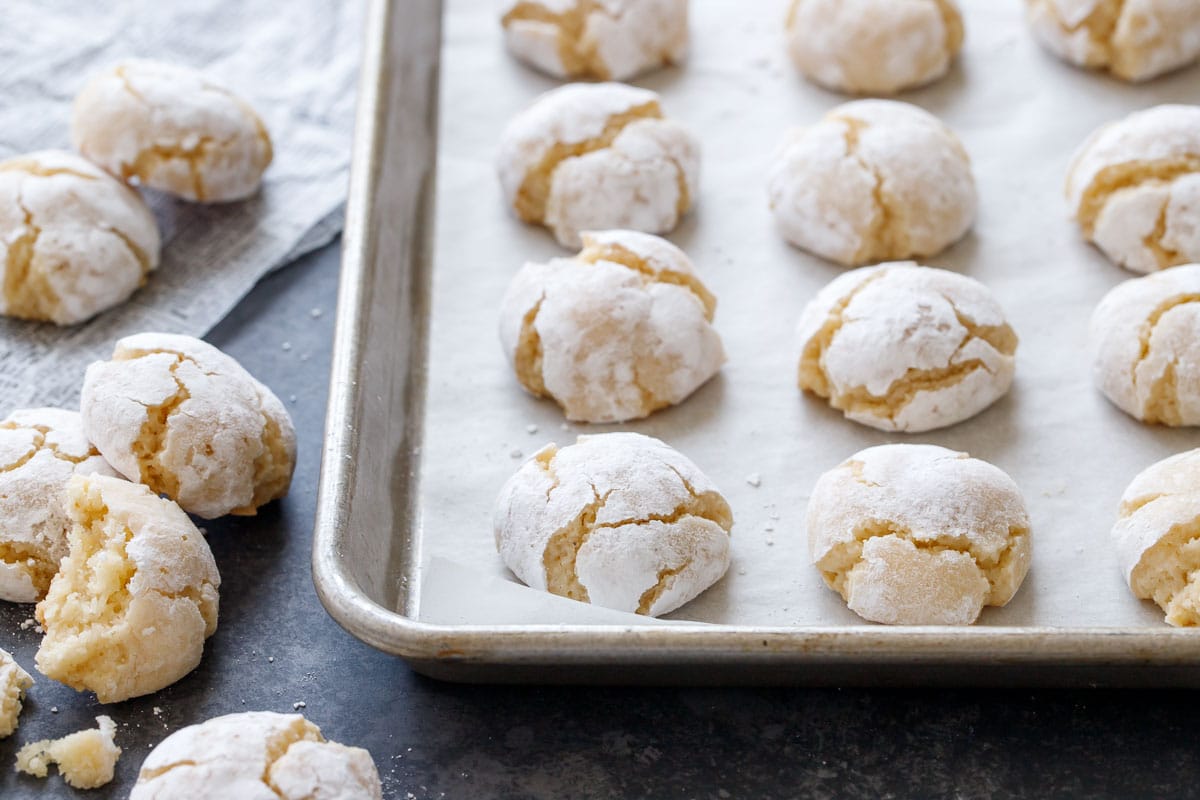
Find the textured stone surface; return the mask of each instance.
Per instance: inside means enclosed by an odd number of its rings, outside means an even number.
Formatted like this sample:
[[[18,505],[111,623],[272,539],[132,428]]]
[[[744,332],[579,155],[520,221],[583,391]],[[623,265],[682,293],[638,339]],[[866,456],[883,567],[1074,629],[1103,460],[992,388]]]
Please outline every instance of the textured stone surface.
[[[1180,692],[768,689],[643,689],[456,686],[427,680],[347,635],[324,613],[312,587],[309,560],[336,284],[337,248],[331,247],[268,279],[209,338],[276,391],[294,416],[299,436],[299,462],[291,494],[253,518],[233,518],[205,524],[222,576],[221,623],[198,669],[161,693],[104,708],[43,677],[31,691],[18,733],[0,743],[0,796],[8,800],[64,796],[69,792],[56,776],[45,783],[10,770],[19,744],[92,726],[97,713],[109,713],[118,724],[117,742],[125,751],[112,784],[86,794],[89,799],[126,798],[144,754],[172,730],[220,714],[256,709],[290,712],[296,701],[329,738],[369,749],[379,767],[386,798],[605,798],[976,797],[1188,796],[1200,782],[1194,739],[1194,694]],[[29,670],[39,635],[19,627],[33,607],[0,604],[0,644]]]

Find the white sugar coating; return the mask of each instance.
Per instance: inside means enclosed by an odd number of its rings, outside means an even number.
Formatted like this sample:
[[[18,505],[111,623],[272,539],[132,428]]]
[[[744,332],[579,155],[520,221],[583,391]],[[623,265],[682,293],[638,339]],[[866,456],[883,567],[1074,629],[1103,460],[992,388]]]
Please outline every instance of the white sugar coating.
[[[1069,205],[1086,238],[1096,244],[1113,262],[1132,271],[1146,273],[1200,260],[1200,105],[1162,105],[1131,114],[1094,132],[1076,152],[1068,172],[1066,190]]]
[[[865,449],[820,477],[809,500],[806,525],[810,557],[830,587],[841,594],[851,609],[867,620],[889,624],[969,624],[975,621],[984,605],[1003,606],[1013,597],[1027,573],[1031,558],[1029,520],[1021,494],[1011,479],[997,467],[962,453],[930,445],[895,444]]]
[[[295,431],[289,415],[279,398],[231,358],[213,346],[192,337],[159,333],[141,333],[118,340],[111,361],[93,363],[86,372],[81,397],[81,408],[85,433],[118,472],[176,500],[187,511],[209,519],[228,514],[253,514],[260,505],[287,494],[295,461]]]
[[[72,474],[97,474],[115,476],[115,472],[85,438],[79,412],[53,408],[15,410],[0,423],[0,600],[24,603],[36,602],[44,595],[61,559],[67,554],[67,534],[70,524],[64,501],[65,487]]]
[[[64,151],[46,150],[13,157],[0,163],[0,314],[64,325],[79,323],[124,301],[145,282],[148,273],[159,265],[160,238],[155,219],[139,194],[81,157]]]
[[[244,100],[199,72],[184,66],[142,59],[128,59],[93,76],[77,96],[72,109],[71,132],[73,145],[79,152],[115,176],[198,202],[223,202],[243,199],[257,192],[263,173],[272,160],[272,143],[260,118]]]
[[[1112,539],[1122,574],[1137,598],[1154,600],[1164,611],[1166,622],[1176,626],[1200,626],[1200,448],[1175,455],[1151,465],[1136,476],[1122,495],[1117,521],[1112,530]]]
[[[800,388],[824,397],[850,419],[882,430],[917,432],[953,425],[980,412],[1008,392],[1013,378],[1017,340],[991,290],[976,280],[947,271],[904,262],[861,268],[843,274],[826,286],[803,310],[798,327]]]
[[[519,60],[558,78],[593,78],[601,80],[625,80],[650,70],[680,62],[686,53],[688,41],[688,0],[503,0],[501,21],[508,50]]]
[[[105,476],[73,476],[67,486],[68,509],[73,525],[68,535],[69,552],[35,613],[46,632],[35,658],[39,671],[80,691],[94,691],[100,703],[110,703],[154,692],[178,680],[199,665],[204,642],[217,628],[219,574],[206,540],[176,503],[159,497],[144,486]]]
[[[682,125],[663,119],[657,93],[616,83],[571,84],[544,93],[509,123],[502,135],[496,163],[505,200],[521,220],[548,226],[563,246],[578,247],[583,230],[627,228],[653,233],[669,232],[691,205],[698,184],[700,149],[698,141]]]
[[[16,770],[41,778],[47,777],[49,765],[56,764],[66,784],[78,789],[93,789],[106,785],[113,779],[116,765],[123,750],[115,744],[116,725],[109,716],[96,716],[97,728],[78,731],[58,739],[32,742],[22,746],[16,757]]]
[[[0,648],[0,739],[6,738],[16,730],[26,690],[32,687],[34,682],[32,678],[5,649]]]
[[[1200,56],[1200,7],[1192,0],[1026,0],[1029,24],[1035,36],[1044,47],[1065,61],[1081,66],[1106,70],[1127,81],[1144,81],[1195,62]]]
[[[501,303],[499,332],[502,346],[522,385],[531,393],[552,398],[572,421],[611,422],[645,417],[655,410],[681,402],[719,370],[726,357],[719,336],[711,324],[716,300],[703,285],[686,255],[664,239],[631,231],[585,232],[583,250],[574,257],[527,263],[515,275]]]
[[[1093,374],[1097,388],[1119,408],[1139,420],[1173,426],[1200,425],[1200,265],[1191,264],[1120,283],[1108,293],[1093,312],[1090,327],[1090,337],[1093,354]]]
[[[245,712],[217,717],[177,730],[156,746],[144,760],[129,800],[168,800],[175,797],[193,800],[356,800],[379,800],[383,796],[378,773],[368,751],[325,741],[318,727],[300,715],[265,712]]]
[[[963,22],[955,0],[793,0],[786,22],[789,52],[798,69],[811,80],[829,89],[858,94],[892,94],[929,83],[943,76],[962,46]]]
[[[504,563],[528,586],[604,607],[654,616],[672,611],[700,594],[723,576],[730,562],[731,509],[716,487],[691,461],[661,441],[631,432],[579,437],[575,445],[559,449],[551,443],[534,455],[501,489],[493,512],[496,544]]]
[[[843,265],[856,266],[880,261],[936,254],[963,236],[972,224],[978,200],[969,158],[956,136],[936,118],[916,106],[889,100],[860,100],[836,107],[815,125],[791,131],[776,155],[768,180],[770,206],[781,234],[792,244]]]

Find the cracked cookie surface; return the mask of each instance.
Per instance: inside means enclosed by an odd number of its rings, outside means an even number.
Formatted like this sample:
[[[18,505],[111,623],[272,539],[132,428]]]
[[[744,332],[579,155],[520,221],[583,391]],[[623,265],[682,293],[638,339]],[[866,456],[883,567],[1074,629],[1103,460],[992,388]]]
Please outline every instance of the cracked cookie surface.
[[[247,712],[216,717],[178,730],[159,743],[144,760],[129,800],[167,800],[174,797],[200,800],[381,800],[383,794],[378,773],[368,751],[325,740],[318,727],[299,715],[264,712]]]
[[[813,126],[792,130],[778,152],[768,180],[769,202],[780,232],[792,245],[847,266],[936,254],[962,237],[973,223],[978,198],[968,155],[953,132],[933,116],[911,104],[885,100],[859,100],[835,108]]]
[[[41,778],[47,777],[49,765],[56,764],[66,784],[78,789],[93,789],[106,785],[113,779],[116,764],[123,750],[115,744],[116,725],[110,717],[102,715],[96,718],[98,728],[79,731],[57,739],[37,741],[24,745],[17,754],[17,770]]]
[[[859,452],[819,478],[810,499],[806,519],[809,554],[829,587],[842,595],[851,611],[872,622],[911,625],[963,625],[975,622],[984,605],[1003,606],[1015,595],[1028,570],[1031,558],[1029,519],[1019,489],[1001,469],[965,454],[934,446],[898,444],[873,447]]]
[[[595,605],[652,616],[668,613],[700,594],[723,576],[729,564],[732,512],[720,492],[690,460],[657,439],[631,432],[578,437],[577,444],[560,449],[550,443],[525,463],[500,491],[493,514],[496,545],[505,564],[528,586]]]
[[[964,25],[955,0],[793,0],[785,23],[790,54],[798,69],[810,80],[831,90],[859,94],[891,94],[930,83],[943,76],[962,47]]]
[[[1192,0],[1026,0],[1029,24],[1035,36],[1045,48],[1067,62],[1084,67],[1106,70],[1127,81],[1144,81],[1195,62],[1200,56],[1200,7]]]
[[[584,232],[584,249],[574,257],[525,264],[513,279],[501,303],[499,332],[502,346],[522,386],[537,397],[549,397],[561,406],[568,419],[589,422],[610,422],[642,418],[659,409],[681,402],[718,371],[726,358],[720,338],[712,324],[716,300],[696,275],[691,262],[682,251],[661,238],[630,231]]]
[[[217,628],[219,575],[209,547],[197,528],[175,503],[157,496],[144,486],[110,477],[75,475],[67,485],[67,506],[73,525],[68,535],[69,551],[44,598],[36,607],[36,618],[46,630],[35,660],[39,671],[80,691],[94,691],[99,702],[111,703],[153,692],[172,684],[198,666],[205,641]]]
[[[85,376],[80,405],[86,434],[113,467],[122,474],[172,498],[187,511],[209,519],[231,513],[252,516],[258,507],[287,493],[295,463],[295,431],[288,412],[276,396],[232,358],[207,343],[191,337],[157,333],[143,333],[118,340],[111,361],[92,363]]]
[[[25,692],[33,686],[34,680],[13,658],[9,653],[0,647],[0,739],[6,738],[17,729]]]
[[[698,182],[700,150],[698,141],[682,125],[663,118],[657,93],[616,83],[572,84],[544,93],[509,123],[502,135],[496,164],[505,200],[521,220],[547,226],[563,246],[578,247],[582,230],[621,228],[662,234],[673,229],[692,204]]]
[[[256,193],[273,155],[271,140],[261,119],[244,100],[197,71],[170,63],[130,58],[94,76],[74,100],[70,130],[75,149],[116,177],[198,202],[223,202],[243,199]]]
[[[968,419],[994,403],[1009,390],[1014,374],[1017,339],[990,290],[981,283],[953,272],[902,262],[857,269],[840,276],[823,289],[804,309],[797,329],[800,346],[799,387],[825,399],[848,418],[881,430],[919,432],[944,427]]]
[[[139,194],[86,160],[68,152],[48,150],[22,155],[0,162],[0,314],[62,325],[77,324],[126,300],[159,264],[160,238],[155,219]]]
[[[1175,426],[1200,425],[1200,265],[1192,264],[1124,282],[1113,289],[1104,297],[1093,313],[1090,325],[1094,380],[1101,392],[1121,410],[1144,422]]]
[[[508,50],[520,60],[546,73],[561,78],[588,78],[622,81],[651,70],[680,62],[686,52],[688,40],[688,0],[505,0],[501,20]]]
[[[1085,141],[1074,156],[1067,177],[1066,192],[1069,205],[1086,239],[1096,244],[1115,264],[1136,272],[1148,273],[1200,260],[1200,106],[1162,105],[1138,112],[1100,128]]]
[[[72,474],[97,474],[115,476],[115,472],[85,437],[79,412],[53,408],[16,410],[0,423],[0,600],[25,603],[36,602],[45,594],[62,558],[67,554],[67,534],[70,524],[64,502],[66,485]]]
[[[1122,575],[1137,598],[1153,600],[1165,613],[1165,621],[1173,626],[1187,627],[1200,625],[1200,448],[1175,455],[1152,465],[1137,475],[1123,493],[1116,523],[1111,533]]]

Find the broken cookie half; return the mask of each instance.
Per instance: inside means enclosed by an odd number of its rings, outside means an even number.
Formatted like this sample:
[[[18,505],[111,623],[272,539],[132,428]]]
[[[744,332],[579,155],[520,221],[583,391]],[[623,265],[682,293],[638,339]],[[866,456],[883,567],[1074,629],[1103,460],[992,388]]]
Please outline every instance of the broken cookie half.
[[[672,611],[700,594],[723,576],[729,566],[732,516],[728,503],[708,478],[686,457],[657,439],[631,432],[578,437],[577,444],[559,449],[551,443],[534,455],[501,489],[493,515],[497,547],[504,562],[526,585],[579,601],[654,617]]]
[[[974,623],[984,606],[1003,606],[1011,600],[1023,581],[1031,562],[1030,521],[1018,487],[1002,470],[986,462],[937,446],[897,444],[867,448],[821,476],[812,492],[806,520],[810,557],[829,587],[842,595],[851,610],[869,621],[901,625],[964,625]]]
[[[113,779],[116,764],[123,750],[115,744],[116,725],[109,716],[96,717],[98,727],[73,733],[58,739],[37,741],[24,745],[17,753],[17,770],[40,778],[47,778],[49,766],[55,764],[67,785],[79,789],[93,789],[106,785]]]
[[[991,291],[978,281],[944,270],[904,262],[861,268],[841,275],[822,290],[804,309],[797,329],[800,348],[798,379],[800,388],[825,399],[849,419],[886,431],[920,432],[950,426],[978,414],[1008,392],[1013,379],[1018,340]]]
[[[1165,622],[1180,627],[1200,625],[1200,449],[1178,454],[1153,464],[1136,476],[1124,492],[1112,536],[1122,574],[1136,597],[1153,600],[1165,613]]]
[[[0,739],[6,738],[17,729],[25,693],[33,684],[33,679],[15,660],[6,650],[0,648]]]

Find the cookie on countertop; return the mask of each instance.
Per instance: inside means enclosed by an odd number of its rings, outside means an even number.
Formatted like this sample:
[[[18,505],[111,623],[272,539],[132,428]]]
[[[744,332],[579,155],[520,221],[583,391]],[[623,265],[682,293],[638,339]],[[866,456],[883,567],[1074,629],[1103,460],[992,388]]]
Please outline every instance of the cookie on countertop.
[[[179,65],[144,59],[127,59],[93,76],[74,100],[71,122],[72,143],[78,151],[116,177],[197,202],[217,203],[245,199],[258,191],[263,174],[273,158],[272,142],[260,117],[247,102],[202,73]]]
[[[793,245],[846,266],[859,266],[882,261],[935,255],[960,239],[972,225],[978,200],[969,157],[955,134],[934,116],[911,104],[886,100],[858,100],[834,108],[816,124],[791,130],[778,152],[768,180],[769,203],[781,234]]]
[[[47,778],[49,765],[56,764],[66,784],[76,789],[93,789],[106,785],[113,779],[116,765],[123,750],[115,744],[116,725],[109,716],[96,716],[97,728],[78,731],[58,739],[37,741],[26,744],[17,753],[16,770],[40,778]]]
[[[67,533],[70,523],[64,503],[66,484],[73,474],[117,475],[85,437],[79,412],[53,408],[15,410],[0,423],[0,557],[0,600],[23,603],[35,602],[43,597],[67,550]]]
[[[949,426],[974,416],[1008,392],[1013,379],[1017,338],[990,290],[978,281],[949,271],[903,262],[861,268],[841,275],[825,287],[804,309],[797,329],[800,344],[799,387],[826,399],[849,419],[885,431],[921,432]]]
[[[209,519],[229,514],[253,515],[261,505],[287,495],[296,458],[295,431],[289,413],[272,391],[252,376],[237,361],[206,342],[187,336],[159,333],[141,333],[118,340],[111,360],[91,364],[85,375],[81,397],[81,410],[85,433],[110,464],[123,475],[175,500],[187,511]]]
[[[6,738],[17,729],[26,691],[33,686],[33,679],[15,660],[6,650],[0,648],[0,739]]]
[[[581,231],[622,228],[654,233],[670,232],[692,205],[698,186],[700,147],[696,138],[681,124],[664,118],[657,93],[617,83],[594,84],[570,84],[544,93],[510,122],[503,133],[496,162],[505,201],[522,221],[547,226],[563,246],[579,247]]]
[[[974,623],[984,606],[1007,605],[1023,581],[1031,562],[1030,522],[1020,492],[1009,476],[993,465],[965,454],[930,445],[894,444],[864,449],[820,477],[809,500],[806,524],[810,557],[829,587],[842,595],[850,609],[868,621],[902,625],[964,625]]]
[[[36,607],[36,618],[46,631],[35,659],[38,671],[79,691],[93,691],[100,703],[112,703],[157,691],[177,681],[199,665],[205,640],[217,630],[220,577],[208,544],[190,519],[174,502],[159,497],[144,486],[111,477],[75,475],[67,485],[67,506],[73,524],[69,534],[69,551],[44,598]]]
[[[1200,105],[1162,105],[1134,113],[1098,129],[1079,147],[1070,165],[1066,185],[1067,201],[1086,239],[1096,244],[1112,262],[1135,272],[1147,273],[1200,260]]]
[[[85,159],[66,151],[44,150],[0,161],[0,315],[65,325],[80,323],[126,300],[160,263],[160,236],[155,219],[140,195]]]
[[[1107,293],[1093,313],[1090,324],[1094,379],[1098,388],[1113,404],[1133,417],[1145,422],[1176,426],[1200,426],[1200,263],[1178,267],[1121,283]]]
[[[129,796],[131,800],[230,800],[382,800],[382,787],[376,767],[368,751],[326,740],[318,727],[300,715],[265,712],[245,712],[216,717],[175,731],[151,751],[141,766],[137,782]]]
[[[501,489],[493,512],[496,544],[504,563],[529,587],[599,606],[651,616],[668,613],[699,595],[722,577],[729,566],[732,513],[722,494],[689,459],[659,440],[630,432],[578,437],[576,444],[559,449],[553,443],[536,452]]]
[[[855,94],[893,94],[930,83],[944,76],[961,48],[964,34],[962,17],[954,0],[793,0],[785,23],[789,52],[798,69],[809,79],[828,89]]]
[[[504,0],[501,20],[508,49],[518,59],[552,76],[571,79],[586,78],[623,81],[657,68],[680,63],[688,47],[688,0]]]

